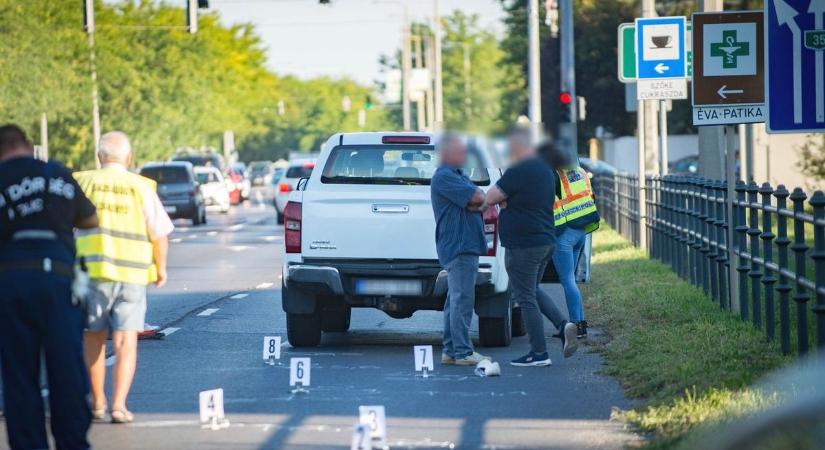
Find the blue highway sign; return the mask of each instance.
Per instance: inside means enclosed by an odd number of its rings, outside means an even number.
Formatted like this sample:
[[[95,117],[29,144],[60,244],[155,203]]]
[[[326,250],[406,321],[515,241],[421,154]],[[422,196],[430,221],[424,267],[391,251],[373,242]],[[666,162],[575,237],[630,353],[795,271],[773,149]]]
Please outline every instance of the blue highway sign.
[[[662,18],[636,18],[636,27],[637,75],[638,79],[656,79],[687,78],[686,21],[686,17],[664,17]]]
[[[825,49],[825,0],[765,0],[766,33],[766,100],[768,107],[767,127],[769,132],[825,132],[825,69],[823,65],[823,53]]]

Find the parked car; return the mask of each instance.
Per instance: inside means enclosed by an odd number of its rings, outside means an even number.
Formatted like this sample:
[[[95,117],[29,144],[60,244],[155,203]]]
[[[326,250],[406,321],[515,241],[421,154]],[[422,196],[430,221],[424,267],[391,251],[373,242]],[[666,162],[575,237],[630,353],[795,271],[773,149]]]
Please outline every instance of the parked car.
[[[150,163],[143,166],[140,171],[141,175],[154,180],[157,184],[158,195],[167,213],[173,218],[179,218],[190,219],[195,226],[205,224],[207,220],[205,202],[199,186],[195,178],[192,164],[188,162],[166,162],[162,163]]]
[[[261,186],[265,184],[266,177],[270,174],[271,170],[271,162],[267,161],[255,161],[249,164],[248,171],[248,177],[253,187],[254,186]]]
[[[291,192],[295,190],[299,181],[304,178],[310,177],[316,164],[316,159],[297,159],[292,160],[279,178],[276,187],[275,185],[274,204],[277,215],[277,224],[284,224],[284,211]]]
[[[287,172],[286,179],[297,179],[296,175],[310,175],[297,189],[293,189],[284,208],[285,226],[285,254],[282,270],[282,306],[287,315],[287,338],[293,346],[314,346],[320,343],[323,332],[348,331],[352,308],[377,308],[394,318],[409,318],[416,310],[443,310],[447,286],[447,273],[438,262],[434,240],[435,224],[430,199],[430,180],[438,165],[433,135],[424,133],[344,133],[335,135],[324,145],[315,171],[299,174]],[[513,316],[508,291],[508,278],[504,265],[504,249],[499,246],[497,208],[490,208],[483,216],[489,252],[480,258],[476,282],[476,311],[479,317],[479,341],[484,346],[507,346],[511,341]],[[501,175],[480,140],[468,139],[470,154],[465,171],[474,183],[484,190],[495,184]],[[289,168],[294,171],[306,166],[294,165]]]
[[[209,206],[217,206],[221,213],[228,213],[230,206],[230,197],[227,183],[220,171],[214,167],[195,167],[194,171],[196,179],[200,185],[206,205]]]
[[[594,160],[584,157],[579,157],[579,165],[587,171],[591,178],[600,175],[614,175],[618,173],[618,171],[614,166],[599,160]]]
[[[699,159],[698,155],[690,155],[670,163],[669,169],[670,173],[675,174],[690,175],[694,175],[698,173],[699,163]]]
[[[224,161],[223,157],[219,154],[210,151],[204,152],[187,151],[185,152],[177,152],[171,159],[171,161],[178,161],[189,162],[195,167],[203,166],[214,167],[219,170],[223,170]]]

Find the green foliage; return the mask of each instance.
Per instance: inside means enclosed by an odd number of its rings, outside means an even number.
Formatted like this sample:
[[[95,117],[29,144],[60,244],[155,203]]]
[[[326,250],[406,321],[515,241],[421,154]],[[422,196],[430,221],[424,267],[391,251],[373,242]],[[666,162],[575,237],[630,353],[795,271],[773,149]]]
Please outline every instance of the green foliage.
[[[776,344],[766,342],[762,333],[734,315],[720,309],[698,289],[678,278],[669,267],[649,259],[645,252],[632,246],[615,232],[604,227],[594,236],[593,282],[586,291],[589,320],[603,329],[609,338],[595,344],[606,357],[606,373],[618,378],[630,396],[644,399],[637,409],[620,413],[621,417],[643,431],[655,433],[650,448],[670,448],[698,426],[729,420],[772,406],[777,401],[773,392],[756,391],[750,387],[759,377],[789,362],[789,357],[782,356]]]
[[[799,157],[798,166],[804,175],[820,180],[825,180],[825,136],[821,135],[811,135],[799,149]]]
[[[370,90],[349,80],[320,79],[305,81],[277,76],[266,68],[265,48],[251,25],[222,26],[216,13],[201,13],[199,34],[185,33],[183,9],[148,0],[130,1],[96,3],[96,64],[99,84],[102,130],[121,129],[131,135],[138,162],[167,158],[178,147],[221,149],[223,131],[230,129],[236,133],[236,143],[242,159],[276,159],[291,150],[314,150],[333,132],[358,130],[358,107],[344,114],[340,101],[348,94],[356,105],[363,105]],[[0,75],[0,122],[18,122],[33,134],[41,113],[49,114],[50,154],[76,168],[87,167],[93,163],[90,51],[82,25],[81,2],[0,0],[0,64],[5,68]],[[366,128],[384,128],[387,123],[385,111],[374,110],[367,114]],[[284,102],[284,115],[279,114],[278,102]]]

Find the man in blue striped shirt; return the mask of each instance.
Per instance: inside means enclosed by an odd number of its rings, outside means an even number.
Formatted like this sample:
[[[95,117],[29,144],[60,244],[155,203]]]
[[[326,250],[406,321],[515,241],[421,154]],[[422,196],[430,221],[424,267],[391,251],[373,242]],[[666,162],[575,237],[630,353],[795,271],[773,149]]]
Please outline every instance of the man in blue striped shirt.
[[[444,306],[444,326],[442,364],[475,365],[486,357],[475,352],[469,334],[475,300],[475,280],[478,269],[479,256],[485,254],[487,250],[480,207],[484,200],[484,194],[461,170],[467,158],[467,148],[458,136],[444,135],[437,146],[442,165],[434,173],[431,184],[431,200],[436,222],[436,247],[440,263],[448,273],[448,296]]]

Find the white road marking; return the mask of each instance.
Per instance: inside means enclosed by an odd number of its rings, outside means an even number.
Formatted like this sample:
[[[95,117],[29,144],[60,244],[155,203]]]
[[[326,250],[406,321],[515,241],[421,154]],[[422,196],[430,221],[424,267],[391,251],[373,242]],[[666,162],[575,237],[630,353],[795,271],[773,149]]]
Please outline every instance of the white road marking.
[[[183,239],[179,238],[174,238],[169,241],[172,243],[179,243],[183,241]]]
[[[188,236],[186,236],[190,239],[196,239],[198,236],[198,234],[192,234]]]
[[[245,223],[239,223],[241,224],[236,224],[229,227],[227,228],[231,231],[238,231],[245,227]]]
[[[190,230],[189,229],[188,227],[178,227],[177,226],[176,231],[182,232],[186,232]]]
[[[266,289],[272,286],[273,286],[274,283],[269,282],[265,282],[256,286],[256,289]]]
[[[217,231],[210,231],[206,233],[208,236],[216,236],[218,234]]]
[[[252,249],[253,247],[241,245],[238,245],[234,246],[230,246],[229,249],[234,252],[240,252]]]
[[[176,327],[170,327],[163,329],[160,333],[165,336],[168,336],[180,330],[180,328]]]
[[[280,236],[264,236],[260,238],[268,242],[270,242],[282,239],[282,237]]]
[[[232,299],[241,299],[246,297],[250,294],[244,293],[239,293],[229,297]]]
[[[203,317],[210,316],[219,310],[219,308],[208,308],[196,315]]]
[[[264,202],[263,196],[260,191],[256,191],[256,199],[258,203],[258,208],[262,210],[266,209],[266,206]]]
[[[116,361],[116,355],[112,355],[106,359],[105,364],[108,367],[113,366]]]

